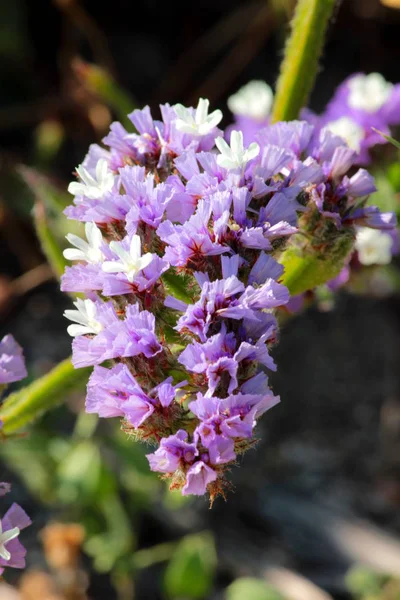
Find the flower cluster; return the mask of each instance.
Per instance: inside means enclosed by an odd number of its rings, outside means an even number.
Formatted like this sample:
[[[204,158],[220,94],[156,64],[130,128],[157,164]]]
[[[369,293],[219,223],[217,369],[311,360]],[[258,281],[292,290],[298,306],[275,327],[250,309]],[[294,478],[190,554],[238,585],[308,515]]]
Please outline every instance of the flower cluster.
[[[24,568],[26,551],[18,539],[21,530],[31,524],[31,521],[22,508],[18,504],[14,503],[12,505],[0,520],[0,577],[5,567]],[[0,390],[8,384],[23,379],[27,374],[22,349],[11,335],[7,335],[0,342]],[[10,484],[5,482],[0,482],[0,497],[8,493],[11,488]],[[3,424],[0,420],[0,430]]]
[[[74,367],[95,366],[88,384],[86,409],[103,417],[121,417],[126,432],[157,447],[148,457],[151,469],[170,479],[172,489],[181,489],[183,494],[223,494],[227,486],[226,473],[240,455],[253,446],[256,420],[280,400],[269,388],[268,373],[277,369],[270,352],[279,335],[274,310],[289,303],[289,291],[281,282],[283,268],[276,260],[298,229],[298,215],[307,220],[309,231],[345,231],[354,241],[354,223],[385,230],[394,226],[393,216],[365,206],[365,197],[375,190],[371,176],[365,170],[351,170],[357,154],[328,130],[317,131],[307,122],[278,123],[259,130],[255,141],[245,144],[242,131],[231,130],[229,144],[218,127],[223,115],[220,111],[208,112],[209,101],[201,99],[196,109],[167,105],[161,106],[162,121],[154,120],[148,107],[129,116],[138,133],[128,133],[120,123],[114,123],[104,142],[108,149],[93,145],[81,166],[77,169],[78,181],[70,184],[69,191],[76,196],[66,211],[68,217],[85,223],[86,240],[69,234],[70,247],[64,256],[78,263],[67,268],[62,280],[62,291],[86,294],[64,315],[75,323],[67,328],[73,338]]]

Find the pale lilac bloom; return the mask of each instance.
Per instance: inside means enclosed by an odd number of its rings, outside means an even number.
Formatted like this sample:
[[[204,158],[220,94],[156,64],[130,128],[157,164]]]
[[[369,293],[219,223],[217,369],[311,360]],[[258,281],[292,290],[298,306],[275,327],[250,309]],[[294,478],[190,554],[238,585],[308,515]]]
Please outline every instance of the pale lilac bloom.
[[[224,246],[216,241],[216,235],[211,233],[207,226],[209,220],[211,216],[211,206],[206,204],[204,201],[200,201],[197,207],[196,213],[183,225],[174,225],[169,221],[165,221],[158,227],[157,234],[167,245],[164,257],[172,266],[184,266],[190,261],[195,261],[207,256],[211,256],[230,251],[229,247]]]
[[[22,508],[18,504],[14,503],[0,520],[0,575],[4,572],[4,568],[9,567],[21,569],[25,567],[25,562],[26,550],[20,542],[18,538],[21,530],[27,527],[31,524],[31,520]]]
[[[78,264],[71,267],[66,267],[64,273],[61,278],[61,282],[60,289],[64,292],[84,293],[89,294],[95,291],[101,291],[103,287],[105,278],[105,274],[101,267],[101,263],[95,264]]]
[[[180,429],[177,433],[161,440],[159,448],[153,453],[147,455],[150,466],[153,471],[164,473],[171,473],[175,471],[180,467],[184,467],[188,462],[190,465],[198,454],[198,451],[195,444],[187,442],[188,436],[187,432]]]
[[[182,489],[182,495],[203,495],[206,493],[208,485],[217,479],[218,473],[203,461],[196,461],[189,469],[186,474],[186,482]]]
[[[12,335],[6,335],[0,342],[0,384],[6,384],[18,381],[27,376],[23,351]]]
[[[130,293],[148,291],[158,282],[161,276],[169,267],[169,263],[161,258],[156,254],[152,254],[152,259],[150,263],[134,275],[131,283],[123,272],[113,274],[111,273],[103,273],[102,286],[103,295],[111,297],[117,295],[129,294]]]
[[[88,384],[86,402],[86,411],[90,413],[97,413],[101,417],[123,417],[135,427],[139,427],[154,411],[154,400],[146,394],[125,365],[119,364],[111,369],[96,366],[89,380]]]

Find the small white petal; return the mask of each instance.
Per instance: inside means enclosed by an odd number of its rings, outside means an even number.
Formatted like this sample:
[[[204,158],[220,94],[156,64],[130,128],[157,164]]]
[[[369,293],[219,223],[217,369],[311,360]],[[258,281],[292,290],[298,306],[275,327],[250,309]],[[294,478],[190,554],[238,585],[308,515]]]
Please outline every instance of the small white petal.
[[[126,269],[125,265],[120,262],[116,261],[105,261],[102,265],[102,270],[107,273],[115,273],[124,272],[127,270]]]
[[[68,248],[63,251],[63,255],[67,260],[74,261],[78,261],[85,260],[86,255],[85,254],[85,253],[77,249],[69,248]]]

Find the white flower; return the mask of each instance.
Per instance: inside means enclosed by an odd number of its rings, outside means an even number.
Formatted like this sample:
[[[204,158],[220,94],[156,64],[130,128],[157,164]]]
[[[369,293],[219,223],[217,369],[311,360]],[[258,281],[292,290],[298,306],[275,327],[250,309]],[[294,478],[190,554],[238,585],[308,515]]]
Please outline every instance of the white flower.
[[[258,156],[260,149],[258,143],[252,142],[247,149],[244,148],[243,143],[243,134],[239,131],[232,131],[230,139],[230,147],[222,137],[216,138],[215,143],[221,154],[217,158],[218,165],[229,170],[240,168],[240,169],[244,170],[248,162],[257,156]]]
[[[358,230],[356,236],[355,249],[357,250],[359,260],[363,265],[382,264],[390,264],[392,257],[391,249],[393,244],[393,238],[387,233],[377,230],[365,227]]]
[[[71,337],[88,334],[98,334],[103,328],[102,324],[96,320],[96,305],[92,300],[88,299],[83,300],[78,298],[74,305],[78,310],[64,310],[64,316],[71,321],[75,321],[78,325],[75,324],[68,326],[67,331]]]
[[[9,551],[5,548],[5,544],[19,536],[20,530],[17,526],[3,533],[1,519],[0,521],[0,556],[3,560],[8,561],[11,559],[11,555]]]
[[[117,273],[121,272],[125,273],[129,282],[132,283],[137,273],[150,264],[153,258],[152,253],[147,253],[141,257],[141,241],[139,235],[133,235],[130,244],[129,252],[126,250],[121,242],[110,242],[110,249],[119,256],[120,261],[108,261],[104,262],[102,267],[105,272],[112,273]]]
[[[176,121],[176,127],[179,131],[197,136],[201,136],[209,134],[220,122],[223,116],[221,110],[216,110],[208,115],[209,104],[209,100],[200,98],[194,117],[190,109],[187,108],[180,104],[173,106],[178,117]]]
[[[264,121],[271,111],[273,100],[273,92],[270,86],[263,81],[254,80],[242,87],[233,95],[229,97],[227,103],[230,110],[233,114],[249,117],[257,121]]]
[[[361,74],[353,78],[349,83],[350,93],[348,99],[349,107],[356,109],[360,109],[370,113],[378,111],[385,103],[389,98],[392,92],[393,85],[385,80],[381,74],[377,73],[372,73],[368,75]]]
[[[101,197],[112,189],[114,184],[114,176],[108,169],[108,164],[105,159],[101,159],[97,162],[96,169],[96,175],[94,178],[82,164],[76,170],[80,178],[81,182],[73,182],[69,184],[68,189],[69,192],[74,195],[82,195],[90,199],[97,199]]]
[[[73,234],[67,234],[66,239],[76,248],[68,248],[64,250],[63,255],[69,260],[85,260],[86,262],[94,264],[103,262],[104,256],[101,247],[103,240],[101,232],[95,223],[87,222],[85,225],[86,241]]]
[[[365,136],[363,128],[351,118],[344,116],[334,121],[328,122],[325,127],[335,135],[341,137],[347,144],[350,148],[358,153],[360,151],[361,143]]]

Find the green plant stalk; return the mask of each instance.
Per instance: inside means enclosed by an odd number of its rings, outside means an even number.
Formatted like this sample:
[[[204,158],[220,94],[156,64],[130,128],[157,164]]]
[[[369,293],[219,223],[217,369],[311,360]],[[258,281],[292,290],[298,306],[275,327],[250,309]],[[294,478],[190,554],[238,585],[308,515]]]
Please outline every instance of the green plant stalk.
[[[298,0],[291,26],[291,34],[286,44],[284,59],[281,65],[272,116],[272,122],[293,120],[297,118],[302,108],[306,106],[318,71],[319,60],[322,52],[326,32],[330,18],[335,8],[336,0]]]
[[[2,431],[6,434],[13,434],[36,419],[42,414],[62,403],[66,395],[76,390],[83,389],[90,373],[90,368],[76,369],[72,365],[70,357],[60,363],[48,373],[29,385],[13,393],[8,397],[0,408],[0,419],[4,423]]]

